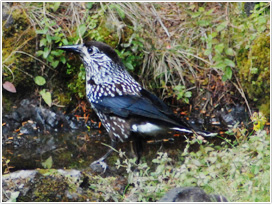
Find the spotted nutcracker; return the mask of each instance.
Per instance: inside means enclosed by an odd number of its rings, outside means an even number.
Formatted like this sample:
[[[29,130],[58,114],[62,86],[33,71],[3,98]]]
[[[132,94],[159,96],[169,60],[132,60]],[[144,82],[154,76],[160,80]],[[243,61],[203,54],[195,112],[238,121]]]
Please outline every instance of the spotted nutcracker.
[[[171,131],[178,131],[188,133],[196,133],[205,137],[213,136],[217,134],[204,131],[194,131],[187,124],[176,117],[168,106],[160,99],[142,87],[128,72],[115,51],[109,46],[101,42],[91,41],[83,44],[62,46],[58,48],[69,51],[79,54],[86,70],[86,94],[88,100],[100,119],[103,125],[109,134],[111,141],[111,146],[116,148],[116,142],[134,141],[134,149],[139,161],[142,151],[142,141],[164,137]],[[105,155],[98,160],[92,163],[90,167],[101,166],[105,170],[107,166],[104,160],[111,154],[112,150],[111,148]]]

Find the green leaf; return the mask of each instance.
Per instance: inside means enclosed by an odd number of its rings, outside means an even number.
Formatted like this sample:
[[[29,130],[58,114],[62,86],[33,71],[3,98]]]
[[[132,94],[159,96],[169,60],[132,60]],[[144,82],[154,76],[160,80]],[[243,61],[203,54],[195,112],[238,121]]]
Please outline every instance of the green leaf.
[[[44,38],[40,40],[40,47],[48,45],[47,44],[47,40]]]
[[[59,7],[61,3],[62,2],[54,2],[53,9],[54,12],[56,12]]]
[[[56,36],[53,36],[50,38],[56,42],[59,42],[61,38],[60,37],[55,35]]]
[[[60,61],[53,61],[51,64],[53,68],[56,68],[58,66],[59,62]]]
[[[223,69],[227,66],[226,65],[223,61],[218,61],[220,62],[216,63],[214,67],[216,68]]]
[[[125,62],[127,63],[124,63],[127,69],[133,71],[134,69],[133,65],[129,62]]]
[[[49,44],[50,43],[52,42],[52,37],[48,34],[46,34],[46,38]]]
[[[207,49],[204,51],[204,55],[208,56],[209,55],[210,55],[212,50],[211,49]]]
[[[199,12],[201,12],[205,11],[204,7],[199,7]]]
[[[46,60],[51,63],[54,61],[54,57],[51,55],[50,54]]]
[[[257,18],[258,23],[261,24],[265,24],[267,20],[268,19],[264,16],[261,16]]]
[[[47,48],[49,47],[45,47],[43,53],[43,57],[45,60],[48,56],[50,52],[51,51]]]
[[[214,8],[210,9],[209,11],[205,12],[206,15],[210,15],[212,13],[214,13],[212,12],[216,9]]]
[[[192,18],[194,18],[198,17],[201,13],[199,12],[193,12],[190,14]]]
[[[216,32],[212,32],[211,35],[212,38],[214,38],[219,34]]]
[[[36,54],[38,56],[39,56],[43,55],[44,51],[40,50],[41,51],[37,51]]]
[[[250,72],[253,74],[257,74],[258,72],[258,68],[257,68],[253,67],[255,68],[250,68]]]
[[[66,62],[66,58],[63,56],[61,56],[60,60],[64,65]]]
[[[208,26],[210,23],[210,21],[204,20],[200,20],[196,23],[200,26]]]
[[[56,22],[51,20],[50,24],[48,25],[51,27],[55,26],[57,23]],[[56,33],[56,30],[55,31]]]
[[[228,24],[228,21],[226,21],[222,23],[217,26],[216,31],[219,32],[226,28]]]
[[[125,12],[119,7],[117,7],[116,10],[121,19],[124,19],[125,17]]]
[[[187,91],[186,93],[185,91],[184,97],[189,98],[192,96],[192,92],[191,91]]]
[[[52,157],[51,155],[48,159],[41,163],[44,168],[46,169],[50,169],[52,167],[53,163]]]
[[[56,51],[53,51],[52,50],[51,55],[55,56],[58,56],[59,53]]]
[[[68,45],[68,43],[67,39],[63,39],[62,42],[64,45]]]
[[[44,88],[43,90],[40,91],[40,94],[45,102],[50,108],[52,104],[51,92],[50,94],[50,92],[46,92]]]
[[[91,9],[93,7],[94,3],[95,2],[87,2],[86,7],[88,8],[86,9]]]
[[[225,48],[225,52],[227,55],[234,56],[235,55],[235,51],[231,48],[227,48],[226,50]]]
[[[226,67],[225,72],[226,73],[222,76],[222,80],[224,81],[229,80],[232,78],[232,71],[230,67]]]
[[[46,34],[48,30],[48,27],[47,27],[42,30],[36,30],[36,34]]]
[[[125,13],[121,8],[119,5],[115,4],[111,4],[110,7],[111,9],[115,9],[122,20],[123,19],[125,18]]]
[[[184,92],[182,91],[177,94],[177,98],[178,100],[183,98],[184,94]]]
[[[79,27],[78,34],[79,36],[83,36],[86,31],[86,25],[85,24],[81,24]]]
[[[55,51],[51,51],[51,55],[59,57],[59,56],[63,56],[63,51],[61,50],[53,50]]]
[[[235,64],[232,60],[228,59],[224,59],[225,64],[231,67],[235,67]]]
[[[221,54],[224,48],[224,44],[222,43],[220,44],[219,44],[215,46],[215,50],[217,53]]]
[[[35,83],[40,86],[43,86],[46,82],[45,78],[41,76],[36,76],[34,79]]]

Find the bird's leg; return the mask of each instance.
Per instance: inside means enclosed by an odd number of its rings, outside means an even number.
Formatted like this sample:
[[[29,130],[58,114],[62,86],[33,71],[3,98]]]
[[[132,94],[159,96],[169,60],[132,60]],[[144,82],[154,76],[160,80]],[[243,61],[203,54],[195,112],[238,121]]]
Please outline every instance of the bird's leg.
[[[140,160],[140,159],[142,155],[143,148],[142,141],[141,139],[137,139],[133,141],[133,149],[136,156],[137,157],[136,164],[139,164]]]
[[[108,166],[107,165],[104,161],[113,151],[113,149],[111,149],[116,147],[116,142],[115,140],[111,140],[111,147],[113,147],[109,149],[106,154],[99,159],[91,163],[90,167],[95,171],[97,172],[102,172],[103,174],[106,170]],[[101,167],[104,170],[102,171],[101,171]]]

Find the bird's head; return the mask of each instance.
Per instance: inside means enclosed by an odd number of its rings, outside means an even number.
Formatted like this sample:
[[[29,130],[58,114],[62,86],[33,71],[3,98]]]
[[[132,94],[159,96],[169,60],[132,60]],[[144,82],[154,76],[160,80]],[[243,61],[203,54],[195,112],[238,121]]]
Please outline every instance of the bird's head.
[[[114,49],[112,48],[108,45],[101,42],[91,41],[83,44],[73,45],[68,45],[59,47],[59,49],[65,50],[66,51],[70,51],[79,54],[84,64],[86,71],[86,73],[90,73],[91,75],[95,75],[102,72],[106,72],[110,70],[120,68],[122,64],[120,59]]]

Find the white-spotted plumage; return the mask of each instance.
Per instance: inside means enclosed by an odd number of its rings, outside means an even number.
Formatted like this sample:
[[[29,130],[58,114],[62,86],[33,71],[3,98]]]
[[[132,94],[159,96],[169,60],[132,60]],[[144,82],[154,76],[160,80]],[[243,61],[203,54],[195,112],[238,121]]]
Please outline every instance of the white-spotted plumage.
[[[92,48],[92,52],[91,54],[85,46],[82,50],[82,54],[81,52],[80,55],[83,61],[86,72],[86,93],[88,98],[91,102],[95,102],[102,97],[99,93],[103,90],[106,95],[111,97],[125,95],[139,95],[139,93],[142,88],[138,82],[134,80],[130,74],[126,71],[122,65],[117,64],[113,63],[111,58],[110,58],[102,52],[97,47],[93,46]]]

